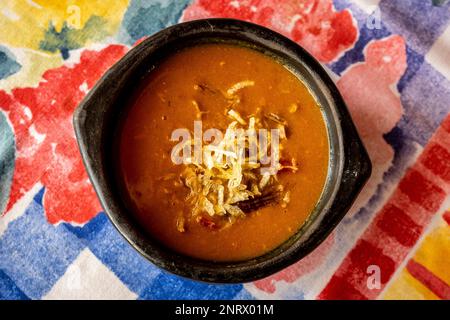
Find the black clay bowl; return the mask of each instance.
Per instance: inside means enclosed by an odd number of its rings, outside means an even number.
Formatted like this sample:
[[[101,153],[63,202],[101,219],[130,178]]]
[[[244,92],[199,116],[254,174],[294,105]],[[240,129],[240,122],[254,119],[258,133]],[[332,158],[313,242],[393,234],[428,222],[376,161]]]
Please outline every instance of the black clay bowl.
[[[163,30],[145,40],[134,48],[108,71],[88,94],[74,114],[74,124],[79,147],[90,178],[105,211],[114,225],[133,247],[154,264],[172,273],[196,280],[221,283],[234,283],[251,281],[268,276],[298,261],[317,247],[335,227],[348,211],[370,174],[371,164],[344,102],[335,85],[320,64],[300,46],[281,35],[263,27],[242,21],[225,19],[208,19],[179,24]],[[271,56],[281,62],[305,82],[321,107],[327,125],[330,148],[330,159],[328,177],[321,197],[310,217],[294,236],[274,250],[262,256],[241,262],[218,262],[199,260],[173,252],[156,241],[136,222],[120,194],[113,162],[113,153],[117,140],[116,130],[124,111],[127,99],[139,81],[156,67],[162,59],[179,49],[205,43],[230,43],[249,47]]]

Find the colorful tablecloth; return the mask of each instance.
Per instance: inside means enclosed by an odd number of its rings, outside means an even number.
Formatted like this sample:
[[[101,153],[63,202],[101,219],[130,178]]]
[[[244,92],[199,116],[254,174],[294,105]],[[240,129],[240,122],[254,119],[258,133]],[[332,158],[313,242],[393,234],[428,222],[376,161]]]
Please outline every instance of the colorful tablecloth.
[[[0,299],[66,299],[70,298],[155,299],[199,298],[204,299],[347,299],[450,299],[450,211],[450,135],[450,3],[445,0],[213,0],[176,1],[140,0],[2,0],[0,9],[0,214]],[[101,209],[81,162],[72,126],[72,114],[77,105],[102,74],[140,39],[176,22],[205,17],[230,17],[252,21],[269,27],[289,37],[304,47],[329,69],[346,101],[374,164],[373,175],[351,211],[322,245],[302,261],[267,279],[243,285],[209,285],[183,279],[162,272],[135,252],[115,230]]]

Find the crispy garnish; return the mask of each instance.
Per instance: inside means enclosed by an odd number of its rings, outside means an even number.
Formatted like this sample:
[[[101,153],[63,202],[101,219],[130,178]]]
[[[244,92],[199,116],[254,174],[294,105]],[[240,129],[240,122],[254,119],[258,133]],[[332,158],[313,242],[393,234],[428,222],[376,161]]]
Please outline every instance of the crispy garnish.
[[[287,207],[288,203],[289,205],[290,199],[290,191],[286,191],[282,199],[282,201],[281,205],[283,208]]]
[[[297,173],[298,169],[297,163],[295,158],[291,158],[291,159],[290,163],[286,163],[288,162],[282,160],[280,161],[280,165],[278,169],[278,171],[287,170],[289,170],[295,173],[296,171]]]
[[[185,226],[185,219],[182,213],[178,216],[177,220],[176,225],[178,231],[182,233],[186,231]]]
[[[192,100],[192,104],[195,109],[196,113],[196,117],[197,119],[201,119],[203,114],[206,114],[207,112],[208,111],[203,111],[201,110],[199,105],[197,101],[196,100]]]
[[[281,159],[282,144],[287,141],[287,121],[275,113],[269,113],[262,116],[260,110],[254,114],[246,117],[230,107],[240,102],[237,92],[242,89],[254,85],[254,81],[246,80],[237,83],[230,87],[225,93],[204,84],[196,84],[193,89],[210,94],[215,94],[219,93],[229,101],[229,105],[226,111],[226,115],[233,119],[227,128],[222,140],[217,143],[202,146],[203,161],[195,161],[190,157],[184,162],[185,168],[181,175],[181,181],[190,192],[186,200],[192,206],[191,215],[198,223],[211,230],[218,230],[231,225],[238,219],[244,217],[250,212],[257,210],[265,206],[280,203],[285,206],[290,202],[290,192],[283,193],[283,186],[279,183],[276,173],[280,170],[294,172],[298,170],[295,159],[279,164],[273,168],[262,167],[262,157],[266,157],[260,150],[252,153],[252,159],[249,152],[259,140],[256,132],[260,129],[266,129],[268,148],[274,140],[270,129],[279,129],[280,144],[276,151],[271,149],[271,157],[275,152]],[[184,229],[184,217],[177,220],[177,229],[182,233]],[[196,110],[197,114],[201,114],[202,110],[196,100],[192,100],[192,104]],[[194,140],[186,142],[193,145]]]
[[[247,87],[254,86],[255,82],[251,80],[243,80],[245,81],[241,81],[234,84],[226,91],[226,93],[228,96],[232,96],[238,91],[242,89]]]
[[[265,115],[265,118],[274,122],[281,125],[286,126],[288,125],[287,121],[276,114],[274,113],[269,113]]]
[[[241,116],[238,112],[232,109],[231,109],[228,111],[228,115],[232,118],[237,121],[242,125],[246,125],[247,124],[246,122]]]

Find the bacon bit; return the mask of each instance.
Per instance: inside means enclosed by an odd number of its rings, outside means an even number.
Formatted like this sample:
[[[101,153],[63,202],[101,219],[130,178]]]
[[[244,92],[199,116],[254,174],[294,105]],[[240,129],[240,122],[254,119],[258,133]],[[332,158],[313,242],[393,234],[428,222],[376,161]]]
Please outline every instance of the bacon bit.
[[[283,158],[279,160],[279,163],[283,166],[291,165],[292,163],[290,160]]]
[[[194,86],[194,90],[198,91],[196,90],[206,91],[212,94],[216,94],[220,92],[220,91],[214,88],[212,88],[208,85],[201,83],[199,84],[195,84]]]
[[[198,222],[203,226],[207,228],[212,230],[216,230],[219,229],[218,225],[213,221],[212,220],[202,216],[198,218]]]

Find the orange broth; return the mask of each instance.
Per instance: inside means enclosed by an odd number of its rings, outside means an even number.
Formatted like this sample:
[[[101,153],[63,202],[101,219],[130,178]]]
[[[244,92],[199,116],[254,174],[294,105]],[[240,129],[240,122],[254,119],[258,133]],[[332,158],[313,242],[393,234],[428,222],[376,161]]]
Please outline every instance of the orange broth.
[[[329,146],[326,126],[320,108],[304,83],[280,63],[270,57],[251,49],[225,44],[209,44],[186,48],[168,57],[150,73],[133,99],[122,129],[120,141],[120,168],[124,186],[136,217],[149,233],[166,246],[180,253],[201,259],[219,261],[237,261],[259,256],[275,248],[292,236],[303,224],[313,210],[321,195],[327,177],[329,157]],[[239,91],[240,103],[233,108],[245,118],[255,112],[256,108],[282,116],[289,124],[289,136],[283,153],[297,159],[299,171],[288,174],[279,174],[278,179],[291,192],[290,201],[284,208],[279,205],[268,206],[246,215],[227,228],[212,231],[188,216],[191,209],[185,200],[190,191],[177,181],[160,179],[169,174],[180,175],[184,165],[175,165],[171,160],[171,152],[176,142],[170,140],[172,131],[177,128],[187,128],[191,130],[198,114],[191,102],[197,101],[202,110],[203,131],[209,128],[226,129],[231,120],[224,114],[228,103],[215,95],[196,90],[199,83],[206,83],[211,87],[224,92],[234,84],[247,79],[254,81],[254,85]],[[181,212],[186,217],[184,233],[177,230],[177,220]],[[288,108],[295,103],[299,108],[295,111]]]

